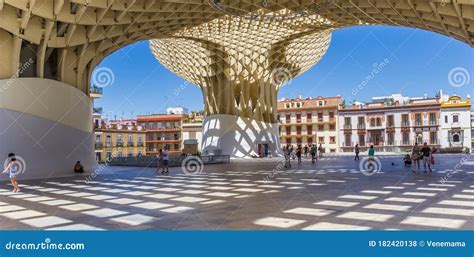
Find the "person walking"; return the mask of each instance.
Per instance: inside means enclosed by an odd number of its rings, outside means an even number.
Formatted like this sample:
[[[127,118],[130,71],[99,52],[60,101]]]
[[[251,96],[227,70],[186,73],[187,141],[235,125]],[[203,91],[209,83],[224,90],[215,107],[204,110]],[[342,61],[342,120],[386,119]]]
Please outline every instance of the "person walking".
[[[308,154],[308,147],[306,144],[303,149],[304,151],[304,156],[307,160]]]
[[[298,162],[299,165],[301,163],[302,149],[300,144],[297,148],[296,153],[296,155]]]
[[[323,157],[322,156],[323,152],[322,154],[323,148],[321,142],[318,148],[319,156],[319,157]]]
[[[417,142],[414,146],[412,149],[412,158],[413,162],[412,169],[413,173],[421,172],[420,171],[420,157],[421,159],[420,149]]]
[[[291,155],[290,148],[291,147],[288,146],[284,147],[284,152],[285,164],[285,168],[290,168],[291,166]]]
[[[360,160],[359,156],[360,150],[359,146],[360,145],[356,144],[354,149],[355,153],[355,157],[354,160]]]
[[[16,177],[19,172],[19,166],[18,164],[14,153],[10,153],[8,156],[8,162],[5,168],[2,173],[3,174],[8,173],[10,180],[12,184],[13,188],[12,192],[20,192],[20,189],[19,184]]]
[[[370,145],[370,147],[368,151],[368,156],[369,162],[370,162],[374,161],[375,157],[375,150],[373,145]]]
[[[423,169],[424,169],[423,173],[426,174],[428,169],[431,174],[431,164],[430,166],[431,158],[431,148],[428,146],[426,142],[424,142],[423,146],[421,149],[422,156],[423,160]]]
[[[316,163],[315,162],[317,159],[317,149],[316,145],[313,144],[311,148],[311,153],[312,163]]]
[[[169,160],[169,155],[168,146],[165,146],[163,151],[162,154],[163,162],[162,167],[163,165],[163,172],[161,173],[165,174],[169,174],[169,170],[168,166]]]
[[[162,167],[163,163],[163,153],[162,149],[159,149],[158,152],[157,157],[156,155],[157,161],[157,167],[156,172],[158,175],[158,173]],[[162,174],[165,172],[163,171],[160,173]]]

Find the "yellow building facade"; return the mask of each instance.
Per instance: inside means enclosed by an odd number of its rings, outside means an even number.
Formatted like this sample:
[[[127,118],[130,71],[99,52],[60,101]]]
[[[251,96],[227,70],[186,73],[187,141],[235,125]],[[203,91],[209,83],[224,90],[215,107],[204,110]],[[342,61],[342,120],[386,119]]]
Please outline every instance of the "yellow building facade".
[[[98,162],[106,162],[114,157],[128,157],[141,156],[146,154],[145,141],[146,135],[144,130],[133,122],[115,122],[113,121],[108,124],[103,123],[96,127],[95,132],[95,144],[96,158]]]

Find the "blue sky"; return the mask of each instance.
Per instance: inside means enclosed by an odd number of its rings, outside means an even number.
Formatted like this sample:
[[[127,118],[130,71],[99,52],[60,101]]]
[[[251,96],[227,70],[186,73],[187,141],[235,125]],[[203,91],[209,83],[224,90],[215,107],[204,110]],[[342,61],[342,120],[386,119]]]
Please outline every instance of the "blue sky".
[[[451,38],[422,30],[396,27],[366,26],[364,27],[352,27],[334,31],[329,49],[321,61],[305,73],[295,78],[279,91],[279,98],[297,98],[300,94],[304,97],[331,96],[340,95],[345,98],[360,101],[369,101],[371,97],[399,93],[410,96],[434,95],[439,88],[450,95],[455,93],[464,97],[468,94],[474,95],[474,49],[463,43]],[[148,46],[148,41],[142,41],[123,48],[108,56],[98,67],[110,68],[113,72],[114,78],[113,84],[104,88],[103,98],[98,100],[95,105],[104,108],[104,114],[112,118],[127,118],[136,116],[137,114],[164,113],[169,106],[184,106],[191,110],[203,110],[203,97],[200,90],[164,68],[152,55]],[[464,83],[457,87],[451,86],[448,77],[452,70],[465,69],[461,73],[468,76],[470,80],[468,84]],[[374,65],[385,61],[386,65],[368,81],[367,77],[374,72]],[[368,82],[355,98],[351,92],[363,82]]]

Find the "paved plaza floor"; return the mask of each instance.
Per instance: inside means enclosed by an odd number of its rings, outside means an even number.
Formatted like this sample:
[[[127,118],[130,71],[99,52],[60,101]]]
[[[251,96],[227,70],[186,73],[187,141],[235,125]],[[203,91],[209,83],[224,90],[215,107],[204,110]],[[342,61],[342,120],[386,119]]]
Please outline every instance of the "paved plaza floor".
[[[403,166],[400,156],[385,156],[380,158],[382,167],[380,172],[371,176],[360,173],[359,163],[348,156],[328,156],[314,164],[307,160],[298,165],[294,160],[290,169],[280,168],[281,159],[251,160],[234,161],[229,164],[206,165],[202,173],[191,175],[182,172],[181,167],[171,168],[169,176],[156,175],[154,168],[124,167],[107,167],[93,178],[86,176],[20,181],[22,193],[12,193],[10,185],[4,181],[0,188],[0,229],[17,230],[45,229],[50,230],[189,230],[271,230],[280,229],[303,230],[375,230],[474,229],[474,158],[464,155],[438,155],[433,175],[414,175],[409,168]]]

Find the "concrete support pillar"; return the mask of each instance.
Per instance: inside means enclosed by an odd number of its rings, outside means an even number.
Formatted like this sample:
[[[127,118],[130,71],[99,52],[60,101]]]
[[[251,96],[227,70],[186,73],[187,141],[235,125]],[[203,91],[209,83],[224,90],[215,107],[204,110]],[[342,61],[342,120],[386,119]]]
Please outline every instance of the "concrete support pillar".
[[[92,106],[90,98],[83,92],[72,86],[65,83],[53,80],[38,78],[12,78],[0,80],[0,168],[3,168],[3,164],[7,157],[8,153],[13,152],[24,161],[25,167],[24,172],[19,175],[19,179],[42,178],[74,175],[73,168],[76,161],[81,161],[87,171],[94,171],[96,164],[94,150],[92,126]],[[2,175],[0,180],[7,180],[8,176]]]
[[[268,156],[280,156],[281,152],[279,140],[279,128],[278,123],[268,123],[249,118],[222,114],[211,115],[206,117],[203,123],[203,130],[202,153],[204,155],[220,154],[229,155],[233,158],[248,158],[267,155]]]
[[[203,24],[200,32],[189,36],[170,37],[151,40],[150,47],[156,58],[169,70],[200,87],[204,98],[204,109],[207,117],[204,122],[202,151],[204,155],[221,153],[239,158],[267,155],[280,156],[279,143],[279,133],[277,119],[277,96],[279,88],[290,80],[308,69],[320,60],[328,48],[331,36],[331,29],[315,33],[314,31],[297,33],[289,36],[283,34],[272,38],[265,34],[254,35],[250,38],[243,36],[249,33],[242,24],[259,25],[258,22],[235,18],[228,18],[228,27],[215,23]],[[212,33],[222,34],[231,33],[235,37],[214,37]]]

